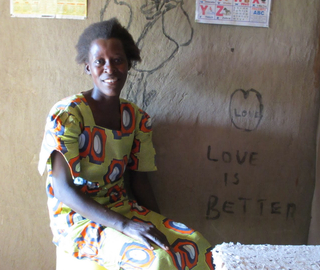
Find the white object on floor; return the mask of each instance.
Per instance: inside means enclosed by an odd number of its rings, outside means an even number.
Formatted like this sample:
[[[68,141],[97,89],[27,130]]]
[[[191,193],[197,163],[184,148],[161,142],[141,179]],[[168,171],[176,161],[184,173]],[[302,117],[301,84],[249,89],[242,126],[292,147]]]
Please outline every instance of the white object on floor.
[[[223,243],[216,246],[212,251],[214,262],[216,266],[215,270],[250,270],[254,269],[265,270],[320,270],[320,246],[306,245],[243,245],[239,243],[236,244],[232,243]]]

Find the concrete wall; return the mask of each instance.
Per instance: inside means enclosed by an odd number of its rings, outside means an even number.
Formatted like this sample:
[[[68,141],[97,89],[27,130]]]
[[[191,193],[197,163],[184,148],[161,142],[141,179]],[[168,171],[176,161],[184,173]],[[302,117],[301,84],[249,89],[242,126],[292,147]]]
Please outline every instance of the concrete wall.
[[[9,18],[9,1],[0,1],[0,39],[1,143],[0,248],[0,269],[54,269],[55,258],[46,206],[45,178],[39,176],[36,168],[46,115],[52,104],[61,98],[91,88],[91,80],[74,61],[75,53],[74,46],[80,33],[89,24],[118,14],[120,21],[127,26],[142,49],[143,61],[132,70],[122,96],[136,102],[154,118],[154,136],[159,171],[150,176],[163,214],[199,230],[214,244],[231,241],[244,243],[307,244],[315,176],[316,138],[319,104],[319,65],[314,64],[318,58],[320,1],[273,0],[270,29],[200,24],[194,23],[195,1],[173,1],[177,6],[160,16],[146,13],[142,5],[153,1],[139,0],[126,0],[127,5],[116,5],[117,1],[89,1],[88,19],[83,21],[67,20]]]

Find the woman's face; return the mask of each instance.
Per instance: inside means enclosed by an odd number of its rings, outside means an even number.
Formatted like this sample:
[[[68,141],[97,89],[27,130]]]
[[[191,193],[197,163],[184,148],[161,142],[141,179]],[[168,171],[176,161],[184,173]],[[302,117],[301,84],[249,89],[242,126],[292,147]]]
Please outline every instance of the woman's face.
[[[119,96],[122,89],[125,83],[127,77],[128,69],[129,71],[128,63],[125,52],[123,48],[122,42],[118,39],[114,38],[108,39],[97,39],[92,42],[89,51],[88,63],[85,64],[86,72],[91,75],[93,82],[95,91],[98,90],[103,94],[109,96]]]

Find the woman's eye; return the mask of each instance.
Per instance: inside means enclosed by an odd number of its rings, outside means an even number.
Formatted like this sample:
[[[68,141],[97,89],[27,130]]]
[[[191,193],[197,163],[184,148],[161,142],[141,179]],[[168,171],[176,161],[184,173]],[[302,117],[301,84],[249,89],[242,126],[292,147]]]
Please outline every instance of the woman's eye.
[[[122,58],[117,58],[113,60],[115,61],[113,62],[117,63],[121,63],[122,62]]]
[[[94,63],[98,65],[103,64],[103,61],[101,60],[95,60]]]

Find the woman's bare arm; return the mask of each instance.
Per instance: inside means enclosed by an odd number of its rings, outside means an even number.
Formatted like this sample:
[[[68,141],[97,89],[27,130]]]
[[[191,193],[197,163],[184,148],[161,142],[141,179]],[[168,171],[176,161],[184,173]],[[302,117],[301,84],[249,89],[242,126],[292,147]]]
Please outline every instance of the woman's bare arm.
[[[73,210],[86,218],[87,218],[103,225],[117,230],[132,238],[140,241],[146,245],[150,249],[154,249],[151,245],[152,242],[164,249],[168,251],[169,244],[165,236],[153,226],[145,223],[135,222],[101,205],[83,193],[75,186],[67,163],[60,152],[54,151],[51,156],[52,160],[52,174],[53,178],[52,183],[55,197],[60,201],[69,206]]]

